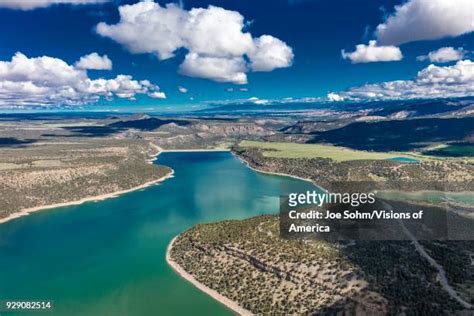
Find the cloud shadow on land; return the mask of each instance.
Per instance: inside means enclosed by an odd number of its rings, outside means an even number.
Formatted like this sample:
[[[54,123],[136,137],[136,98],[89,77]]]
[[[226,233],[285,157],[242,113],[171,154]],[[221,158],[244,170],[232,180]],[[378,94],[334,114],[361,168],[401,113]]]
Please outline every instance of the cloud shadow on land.
[[[24,145],[32,144],[33,143],[37,141],[32,139],[28,139],[22,140],[17,138],[11,137],[2,137],[4,138],[0,138],[0,147],[21,147]]]
[[[116,122],[108,125],[109,128],[124,129],[128,128],[132,128],[146,131],[150,131],[158,128],[164,125],[169,124],[175,124],[179,126],[186,126],[190,124],[190,122],[185,120],[166,119],[150,118],[133,120],[122,121]]]
[[[429,143],[434,142],[443,142],[458,141],[466,139],[473,133],[474,117],[466,117],[464,118],[456,118],[444,119],[432,118],[422,119],[385,121],[373,122],[358,122],[350,124],[341,128],[322,132],[317,132],[311,133],[315,136],[307,143],[330,143],[335,145],[364,150],[387,151],[398,151],[411,150],[424,147]]]

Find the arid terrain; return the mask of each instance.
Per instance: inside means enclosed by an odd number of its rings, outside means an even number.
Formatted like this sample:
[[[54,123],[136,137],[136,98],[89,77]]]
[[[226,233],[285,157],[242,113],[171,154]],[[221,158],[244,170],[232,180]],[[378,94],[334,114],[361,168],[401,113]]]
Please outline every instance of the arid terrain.
[[[280,237],[278,216],[262,216],[242,221],[230,221],[196,226],[177,237],[170,252],[172,259],[199,282],[214,290],[255,314],[293,314],[408,315],[435,315],[448,314],[471,315],[474,301],[474,269],[472,264],[474,245],[473,241],[420,241],[403,225],[397,227],[397,234],[405,236],[399,241],[360,241],[332,242],[320,240],[285,240]],[[316,184],[332,190],[341,190],[341,184],[353,182],[374,184],[370,189],[412,190],[432,190],[462,192],[474,190],[474,170],[471,156],[439,157],[425,154],[424,150],[394,147],[376,152],[360,149],[335,146],[331,144],[305,145],[290,143],[254,142],[244,141],[233,147],[233,152],[251,167],[264,172],[290,175],[311,180]],[[462,206],[443,200],[444,211],[459,219],[465,216],[465,223],[471,223],[471,206]],[[290,134],[278,133],[264,139],[289,141]],[[433,146],[434,137],[423,146]],[[467,128],[465,132],[469,136],[473,129]]]
[[[155,182],[172,172],[168,167],[154,165],[149,162],[160,150],[232,148],[233,152],[251,167],[266,172],[286,174],[312,180],[316,184],[329,188],[335,183],[355,181],[375,183],[383,189],[472,191],[474,170],[470,153],[469,132],[455,144],[448,136],[441,140],[435,137],[423,139],[424,147],[398,148],[376,151],[359,148],[358,143],[338,144],[338,130],[359,126],[359,116],[349,116],[341,120],[307,123],[296,117],[214,117],[196,116],[173,118],[144,115],[62,116],[30,117],[3,116],[0,122],[0,192],[1,196],[0,217],[4,219],[21,210],[97,197],[128,190]],[[297,314],[345,312],[363,315],[394,314],[414,314],[472,313],[474,274],[473,266],[474,250],[472,242],[439,241],[435,242],[418,241],[408,234],[410,241],[376,242],[361,241],[343,242],[285,240],[280,238],[277,216],[262,216],[242,221],[230,221],[196,226],[179,236],[170,251],[170,258],[199,282],[254,313]],[[379,122],[399,124],[384,117]],[[391,158],[413,159],[415,162],[398,161]],[[428,154],[445,149],[441,156]]]
[[[15,117],[6,115],[0,119],[0,195],[0,220],[24,210],[35,210],[41,207],[83,200],[128,190],[155,182],[172,172],[168,167],[154,165],[149,162],[161,149],[190,149],[227,148],[239,139],[258,137],[275,133],[273,129],[267,127],[261,122],[232,120],[180,119],[157,118],[146,115],[98,116],[86,116],[38,115],[33,119],[28,116]]]
[[[415,157],[420,160],[414,164],[385,158],[372,158],[370,152],[363,152],[362,159],[357,156],[359,152],[355,151],[341,154],[338,159],[322,156],[311,156],[311,145],[307,145],[308,149],[305,154],[309,157],[296,157],[286,156],[284,151],[279,153],[276,149],[271,148],[271,143],[266,144],[269,148],[261,147],[266,143],[245,142],[233,148],[234,152],[251,166],[262,171],[287,174],[312,180],[316,184],[328,189],[336,189],[334,185],[340,186],[348,182],[366,182],[374,184],[379,189],[418,190],[463,191],[472,191],[474,187],[474,164],[468,159],[438,159],[420,155]],[[399,157],[399,153],[393,153],[391,157]],[[289,150],[285,153],[294,154],[294,151]]]
[[[467,315],[471,314],[472,292],[463,290],[474,285],[474,270],[468,261],[474,250],[472,243],[466,245],[439,243],[428,243],[427,252],[434,257],[449,271],[448,278],[462,298],[459,302],[447,293],[438,282],[439,272],[428,260],[417,252],[415,246],[410,241],[360,241],[332,242],[313,240],[302,241],[280,239],[278,216],[261,216],[241,221],[227,221],[211,224],[198,225],[180,235],[174,243],[171,252],[171,258],[201,283],[234,301],[242,307],[256,314],[325,314],[344,313],[352,315],[379,315],[383,314],[426,315],[457,314]],[[441,249],[451,249],[449,258],[442,255]]]
[[[145,141],[133,141],[108,139],[99,141],[91,139],[83,141],[76,140],[57,143],[37,143],[26,148],[4,148],[0,150],[0,194],[2,198],[0,202],[0,218],[4,218],[14,213],[27,209],[79,200],[131,189],[158,180],[171,172],[169,168],[150,164],[149,160],[158,150]]]
[[[75,123],[70,121],[53,120],[53,122],[43,121],[1,122],[0,127],[1,146],[0,151],[0,196],[0,219],[26,209],[34,209],[39,207],[76,201],[128,190],[154,182],[171,173],[169,167],[153,165],[149,162],[158,152],[158,147],[145,140],[134,140],[111,137],[92,137],[61,133],[67,128],[73,128]]]

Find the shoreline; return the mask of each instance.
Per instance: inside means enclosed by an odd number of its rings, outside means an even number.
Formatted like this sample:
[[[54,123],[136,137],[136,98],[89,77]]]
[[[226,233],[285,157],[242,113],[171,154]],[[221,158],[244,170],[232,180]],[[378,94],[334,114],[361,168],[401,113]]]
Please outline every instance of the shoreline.
[[[119,195],[142,189],[164,181],[174,176],[174,171],[172,168],[170,173],[158,179],[147,182],[138,186],[127,189],[104,194],[96,196],[85,197],[81,199],[68,202],[64,202],[27,208],[11,214],[6,217],[0,219],[0,225],[7,222],[39,211],[63,207],[79,205],[88,202],[99,201],[111,198],[118,197]],[[188,149],[166,150],[152,143],[152,145],[158,151],[151,156],[146,162],[152,164],[161,153],[172,152],[229,152],[240,161],[252,170],[261,173],[293,178],[296,179],[309,182],[319,188],[324,189],[315,184],[312,180],[287,174],[260,170],[253,167],[246,161],[234,153],[229,149]]]
[[[254,171],[265,174],[287,177],[300,180],[302,181],[309,182],[313,185],[321,189],[327,191],[312,180],[308,178],[305,178],[288,174],[282,173],[274,172],[258,169],[252,166],[245,160],[234,153],[232,151],[233,156],[235,157],[249,168]]]
[[[192,275],[187,272],[172,259],[170,254],[173,245],[179,235],[171,240],[167,247],[166,254],[166,261],[176,274],[177,273],[181,277],[203,292],[208,295],[215,300],[226,306],[228,308],[240,315],[253,315],[251,312],[245,309],[240,306],[235,302],[220,294],[216,291],[197,281]]]
[[[128,189],[117,191],[96,196],[92,196],[73,201],[33,207],[24,209],[20,211],[13,213],[6,217],[0,219],[0,224],[2,224],[15,219],[32,214],[33,213],[45,210],[62,207],[79,205],[88,202],[94,202],[117,197],[123,194],[142,189],[150,186],[164,181],[174,176],[174,171],[172,168],[170,173],[160,178],[155,180],[149,181],[141,185]]]
[[[94,202],[117,197],[123,194],[142,189],[164,181],[170,178],[174,177],[174,170],[170,168],[172,170],[168,174],[157,179],[149,181],[137,186],[127,189],[104,194],[101,195],[85,197],[81,199],[73,201],[57,203],[27,208],[11,214],[6,217],[0,219],[0,225],[2,224],[21,217],[29,215],[33,213],[45,210],[69,206],[73,206],[82,204],[88,202]],[[155,161],[162,151],[160,147],[153,144],[151,145],[157,149],[156,153],[152,154],[150,158],[145,161],[151,165]]]
[[[174,176],[174,171],[172,168],[170,173],[158,179],[146,182],[138,186],[127,189],[104,194],[101,195],[85,197],[81,199],[68,202],[64,202],[26,208],[8,215],[9,216],[0,219],[0,224],[25,216],[26,216],[39,211],[63,207],[79,205],[88,202],[99,201],[116,197],[120,195],[145,188],[164,181]],[[227,149],[194,149],[172,150],[165,150],[153,143],[150,144],[158,151],[150,156],[150,158],[145,161],[151,165],[161,153],[172,152],[227,152],[231,150]]]
[[[241,307],[238,303],[227,298],[216,291],[197,281],[192,275],[187,272],[180,266],[176,262],[172,260],[170,254],[173,244],[179,235],[173,238],[167,246],[166,255],[166,263],[172,268],[174,272],[200,290],[215,300],[226,306],[226,307],[240,315],[253,315],[251,312]],[[246,161],[230,150],[210,149],[212,150],[162,150],[162,152],[187,152],[200,151],[231,152],[231,154],[247,167],[256,172],[266,174],[287,177],[309,182],[319,188],[323,189],[315,184],[312,180],[287,174],[265,171],[254,168]]]
[[[232,150],[228,149],[224,149],[226,148],[221,149],[215,148],[217,149],[171,149],[169,150],[161,149],[161,152],[166,153],[172,153],[177,152],[177,153],[181,152],[185,153],[186,152],[229,152]]]

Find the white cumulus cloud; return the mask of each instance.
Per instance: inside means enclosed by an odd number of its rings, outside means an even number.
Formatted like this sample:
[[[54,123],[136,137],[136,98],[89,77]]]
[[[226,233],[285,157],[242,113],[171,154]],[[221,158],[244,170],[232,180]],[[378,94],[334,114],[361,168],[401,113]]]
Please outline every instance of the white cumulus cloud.
[[[188,89],[182,86],[179,86],[178,89],[179,92],[182,93],[187,93],[188,91]]]
[[[406,99],[429,98],[436,98],[459,97],[474,96],[474,63],[470,60],[462,60],[451,66],[437,66],[432,64],[418,72],[417,76],[412,80],[401,80],[370,84],[352,88],[346,91],[337,93],[346,99]]]
[[[111,99],[115,97],[122,98],[134,99],[137,94],[143,94],[152,97],[165,97],[158,86],[147,80],[136,80],[130,75],[119,75],[111,79],[98,78],[93,80],[88,76],[87,71],[71,65],[60,59],[47,56],[29,58],[21,53],[16,53],[10,61],[0,61],[0,107],[6,107],[56,105],[76,105],[95,102],[102,98]]]
[[[356,45],[356,50],[353,52],[346,52],[343,49],[341,52],[343,58],[351,60],[352,63],[359,63],[382,62],[397,61],[401,60],[403,56],[399,48],[394,46],[378,46],[376,41],[371,40],[368,45],[362,44]]]
[[[340,101],[344,101],[344,97],[336,93],[331,92],[327,94],[327,99],[330,101],[338,102]]]
[[[264,35],[254,39],[255,46],[248,54],[251,61],[251,69],[254,71],[271,71],[276,68],[283,68],[291,66],[294,55],[291,48],[279,39],[269,35]]]
[[[216,6],[210,6],[206,8],[194,8],[188,11],[175,4],[168,4],[163,7],[153,1],[148,0],[131,5],[124,5],[119,7],[120,20],[117,24],[111,25],[104,23],[98,23],[96,30],[98,34],[112,39],[125,47],[132,53],[148,53],[156,55],[160,61],[174,57],[177,50],[183,48],[189,51],[179,69],[180,73],[184,75],[208,79],[220,82],[228,82],[238,84],[247,83],[247,72],[252,71],[271,71],[277,68],[289,67],[293,59],[292,49],[284,42],[270,35],[265,35],[255,38],[248,32],[244,31],[245,23],[244,18],[239,12],[227,10]]]
[[[107,55],[100,56],[98,53],[95,52],[81,57],[75,64],[76,68],[82,69],[97,70],[111,70],[112,68],[112,62],[108,57]]]
[[[246,72],[247,70],[244,58],[240,57],[234,57],[230,58],[222,57],[216,57],[202,56],[196,53],[188,53],[179,68],[180,73],[187,76],[208,79],[220,82],[231,82],[235,84],[247,84],[247,77]]]
[[[75,5],[84,4],[88,4],[105,3],[111,0],[0,0],[0,8],[4,8],[26,10],[30,10],[38,8],[44,8],[56,4],[71,4]]]
[[[166,94],[164,92],[160,91],[155,91],[148,94],[148,96],[152,98],[159,99],[166,99]]]
[[[440,66],[436,66],[432,64],[422,70],[418,72],[417,81],[424,84],[444,84],[448,85],[465,84],[470,84],[473,86],[470,88],[474,89],[474,62],[467,60],[461,60],[463,61],[458,61],[455,65],[442,67]]]
[[[385,22],[377,26],[376,33],[377,42],[383,45],[399,45],[405,43],[421,40],[432,40],[447,37],[453,37],[474,31],[474,1],[470,0],[410,0],[400,5],[395,7],[395,12],[387,18]]]
[[[456,49],[452,47],[442,47],[437,50],[429,52],[427,55],[419,56],[418,55],[417,59],[422,61],[425,60],[429,60],[430,62],[439,63],[444,63],[453,61],[457,61],[463,59],[465,54],[464,50],[461,48]]]

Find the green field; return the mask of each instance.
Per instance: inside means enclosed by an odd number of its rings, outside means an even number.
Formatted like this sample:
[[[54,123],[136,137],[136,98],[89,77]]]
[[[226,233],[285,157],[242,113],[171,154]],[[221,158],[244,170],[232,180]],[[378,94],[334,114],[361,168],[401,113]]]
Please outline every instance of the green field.
[[[380,160],[403,157],[404,158],[414,158],[420,160],[429,159],[420,155],[395,152],[389,152],[385,153],[364,151],[360,150],[354,150],[343,147],[334,146],[330,145],[312,144],[283,143],[275,142],[243,141],[238,145],[245,148],[259,148],[264,150],[263,155],[267,157],[284,158],[329,158],[338,161],[361,160]]]

